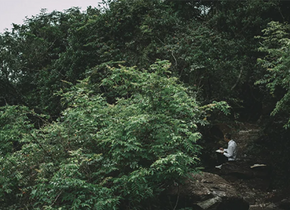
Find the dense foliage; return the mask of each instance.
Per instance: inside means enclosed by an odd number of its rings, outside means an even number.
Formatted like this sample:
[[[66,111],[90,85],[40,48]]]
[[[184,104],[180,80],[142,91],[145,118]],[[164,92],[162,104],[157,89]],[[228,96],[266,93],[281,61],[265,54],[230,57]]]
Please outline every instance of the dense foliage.
[[[216,103],[208,106],[200,107],[187,89],[177,82],[177,78],[168,76],[169,62],[161,61],[151,66],[152,73],[139,71],[133,67],[108,68],[109,74],[107,78],[103,79],[100,85],[120,96],[114,104],[109,104],[103,96],[94,92],[88,78],[73,86],[70,91],[63,93],[63,100],[68,102],[68,108],[62,112],[62,117],[53,123],[46,123],[39,129],[34,128],[28,117],[41,117],[23,107],[7,106],[2,109],[1,123],[6,124],[2,129],[1,136],[2,142],[16,142],[22,145],[20,150],[8,144],[3,144],[1,150],[2,154],[5,158],[1,158],[2,171],[1,186],[1,199],[2,207],[17,200],[19,204],[41,209],[57,209],[61,207],[65,209],[116,209],[121,207],[135,209],[146,208],[148,199],[154,200],[168,186],[174,182],[182,182],[181,177],[186,177],[189,173],[198,171],[200,146],[197,144],[200,137],[197,126],[205,123],[204,116],[207,109],[227,107],[222,103]]]
[[[259,50],[266,53],[266,55],[258,60],[261,65],[265,68],[267,72],[262,79],[256,82],[256,84],[265,84],[270,91],[273,96],[277,95],[278,100],[276,106],[272,112],[272,115],[276,115],[278,113],[286,114],[287,118],[284,119],[286,129],[290,126],[289,112],[290,92],[290,87],[289,83],[290,79],[289,69],[290,65],[289,47],[290,43],[290,28],[289,24],[276,22],[270,22],[267,28],[263,30],[263,36],[256,37],[262,39],[261,46]]]
[[[88,8],[85,12],[72,8],[64,12],[47,13],[43,10],[37,15],[26,19],[22,25],[14,24],[13,29],[0,34],[0,169],[0,204],[3,209],[159,209],[173,208],[170,201],[161,204],[159,197],[168,186],[180,182],[190,173],[200,171],[201,127],[210,122],[221,121],[231,111],[231,120],[249,120],[255,122],[259,119],[275,120],[276,118],[262,118],[271,112],[288,128],[289,124],[289,25],[288,2],[275,0],[218,1],[124,0],[108,0],[103,8]],[[287,162],[288,156],[282,161]]]
[[[264,17],[268,10],[275,8],[275,1],[264,2],[260,0],[250,1],[241,1],[237,4],[229,1],[207,2],[202,3],[197,1],[165,1],[121,0],[123,1],[109,1],[109,8],[104,11],[94,8],[88,8],[85,13],[81,13],[77,8],[73,8],[64,13],[59,12],[43,13],[29,19],[22,25],[15,25],[12,32],[8,31],[1,36],[1,58],[3,62],[1,79],[3,85],[0,104],[23,104],[56,117],[62,109],[59,103],[59,98],[53,94],[66,85],[60,80],[66,80],[75,84],[78,79],[84,79],[86,70],[108,61],[124,61],[126,65],[146,68],[157,59],[168,60],[173,64],[171,68],[174,75],[198,91],[200,100],[209,102],[213,100],[228,100],[234,107],[245,106],[254,97],[245,97],[244,89],[254,92],[256,87],[252,84],[262,76],[259,68],[255,67],[256,63],[258,42],[254,39],[268,23],[270,17]]]

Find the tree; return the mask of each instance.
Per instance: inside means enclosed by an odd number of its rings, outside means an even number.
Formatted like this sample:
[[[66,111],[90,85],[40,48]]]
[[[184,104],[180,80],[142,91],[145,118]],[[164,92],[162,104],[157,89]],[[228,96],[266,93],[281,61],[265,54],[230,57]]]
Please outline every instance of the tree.
[[[289,128],[290,122],[288,114],[289,110],[290,94],[290,87],[289,83],[290,79],[289,74],[290,58],[289,54],[290,38],[289,34],[290,32],[290,25],[286,23],[271,22],[267,25],[269,26],[263,30],[263,35],[258,37],[261,41],[261,47],[258,49],[262,52],[266,54],[258,60],[260,64],[264,67],[267,72],[263,78],[256,82],[256,84],[261,84],[265,85],[269,89],[271,94],[276,97],[277,102],[275,107],[271,114],[275,115],[282,112],[289,122],[285,122],[284,128]]]
[[[2,36],[2,46],[1,54],[6,55],[1,58],[5,64],[3,68],[9,77],[16,75],[17,80],[2,78],[4,87],[2,104],[24,104],[34,108],[39,112],[48,113],[56,118],[63,108],[59,102],[60,98],[54,95],[58,90],[66,87],[64,80],[75,84],[78,80],[86,77],[86,72],[95,66],[108,62],[124,61],[127,66],[136,66],[146,69],[157,59],[168,60],[173,64],[171,68],[172,74],[193,88],[199,91],[199,98],[209,104],[212,100],[226,100],[237,106],[246,104],[241,101],[253,101],[253,97],[243,90],[247,89],[254,93],[255,87],[253,83],[261,74],[260,69],[255,67],[258,54],[256,50],[258,43],[253,37],[260,34],[260,27],[266,26],[266,24],[271,17],[269,10],[273,12],[276,1],[242,1],[238,2],[228,1],[164,1],[123,0],[119,1],[108,1],[108,8],[104,10],[92,8],[88,8],[86,12],[82,13],[76,8],[72,8],[63,13],[57,11],[47,14],[44,10],[41,14],[26,20],[24,25],[14,25],[13,31]]]
[[[57,122],[48,123],[40,129],[25,129],[25,136],[17,136],[23,144],[20,150],[7,154],[5,159],[1,159],[1,168],[5,168],[1,178],[2,192],[1,196],[3,207],[16,202],[11,197],[17,200],[16,205],[34,206],[34,208],[61,209],[113,209],[126,208],[143,209],[151,205],[159,205],[158,195],[174,182],[179,182],[190,173],[199,172],[199,159],[200,147],[197,143],[201,136],[196,125],[206,123],[204,117],[208,111],[217,108],[227,112],[227,106],[224,102],[210,104],[202,107],[198,104],[192,94],[174,77],[168,77],[170,64],[166,61],[158,61],[147,71],[141,71],[133,67],[108,67],[109,76],[102,80],[101,86],[118,96],[114,103],[108,103],[105,97],[100,94],[96,94],[89,78],[84,80],[72,87],[70,91],[62,93],[64,102],[68,101],[69,105]],[[9,127],[17,134],[17,127]]]
[[[48,113],[56,118],[61,110],[59,102],[59,98],[54,95],[65,84],[60,80],[66,80],[75,83],[79,79],[84,78],[83,74],[88,66],[83,64],[86,62],[79,54],[79,48],[84,47],[79,45],[75,35],[77,28],[83,25],[87,20],[89,15],[96,15],[98,11],[91,8],[88,9],[88,13],[81,13],[78,8],[72,8],[63,13],[55,11],[49,14],[43,11],[38,15],[26,19],[24,25],[16,25],[15,23],[11,32],[5,32],[0,39],[0,49],[2,64],[1,68],[2,72],[1,77],[5,91],[3,91],[2,104],[19,104],[26,105],[39,111],[37,112]]]

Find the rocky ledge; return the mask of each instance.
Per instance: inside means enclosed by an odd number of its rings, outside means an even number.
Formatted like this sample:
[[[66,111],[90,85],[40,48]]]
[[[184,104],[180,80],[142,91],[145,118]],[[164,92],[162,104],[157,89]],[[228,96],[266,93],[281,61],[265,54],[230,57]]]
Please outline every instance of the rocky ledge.
[[[228,182],[217,174],[210,173],[206,172],[203,172],[199,174],[193,174],[186,180],[184,184],[175,186],[171,189],[169,194],[173,197],[178,197],[177,208],[175,209],[190,207],[197,210],[249,210],[249,203],[242,198],[237,192],[235,188]]]

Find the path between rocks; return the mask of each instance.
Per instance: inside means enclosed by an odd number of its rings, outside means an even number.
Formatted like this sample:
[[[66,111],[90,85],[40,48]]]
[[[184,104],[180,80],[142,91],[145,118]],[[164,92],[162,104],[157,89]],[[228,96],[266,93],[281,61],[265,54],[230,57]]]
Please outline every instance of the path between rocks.
[[[263,164],[268,165],[262,160],[252,155],[251,156],[250,148],[254,141],[259,138],[262,134],[260,129],[255,125],[247,124],[243,124],[236,128],[236,133],[233,133],[233,138],[237,143],[239,147],[239,161],[237,161],[236,167],[232,166],[225,167],[221,170],[213,168],[213,169],[207,171],[211,173],[217,174],[226,180],[235,188],[238,193],[244,200],[248,202],[250,206],[249,210],[258,210],[262,209],[269,210],[275,209],[276,210],[282,209],[286,209],[290,210],[290,199],[289,195],[279,190],[271,188],[271,169],[267,166],[263,166],[254,168],[250,168],[255,164]],[[229,131],[220,129],[225,133]]]

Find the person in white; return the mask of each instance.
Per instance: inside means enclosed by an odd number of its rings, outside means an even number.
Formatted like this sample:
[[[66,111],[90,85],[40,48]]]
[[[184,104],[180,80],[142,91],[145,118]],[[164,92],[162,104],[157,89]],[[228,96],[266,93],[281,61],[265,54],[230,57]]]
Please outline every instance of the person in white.
[[[220,153],[223,155],[227,158],[228,161],[235,161],[237,156],[237,145],[235,141],[231,139],[231,135],[228,133],[224,135],[224,139],[227,143],[228,141],[228,145],[227,149],[220,148],[220,149],[216,151]],[[218,166],[216,166],[216,168],[221,169],[222,165],[222,164]]]

